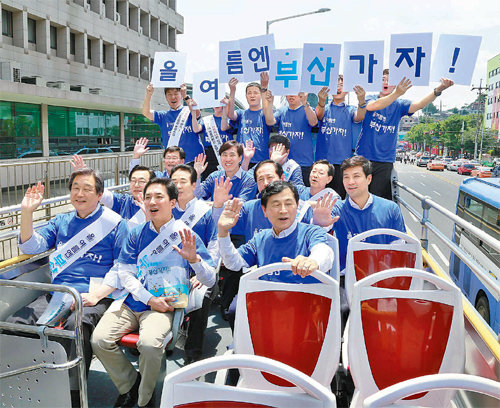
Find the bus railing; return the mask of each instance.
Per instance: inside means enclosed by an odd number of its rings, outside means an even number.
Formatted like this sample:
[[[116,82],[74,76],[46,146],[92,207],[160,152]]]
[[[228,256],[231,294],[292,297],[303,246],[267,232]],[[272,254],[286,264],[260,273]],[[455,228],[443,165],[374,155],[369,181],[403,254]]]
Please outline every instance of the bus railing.
[[[19,233],[21,209],[21,205],[17,204],[11,206],[0,208],[0,218],[9,219],[12,221],[6,226],[0,226],[0,261],[9,259],[18,256],[19,252],[17,244],[17,238]],[[47,224],[50,219],[57,214],[70,210],[69,194],[61,196],[44,199],[40,206],[34,213],[34,226],[35,230],[40,228]],[[111,191],[124,191],[128,189],[128,183],[105,188]]]
[[[34,282],[28,282],[0,279],[0,287],[5,287],[43,291],[47,292],[54,291],[69,293],[74,299],[75,325],[75,331],[63,330],[42,326],[29,325],[0,321],[0,329],[12,332],[18,332],[27,333],[33,335],[39,335],[43,342],[47,340],[48,336],[70,339],[75,341],[76,347],[76,356],[74,359],[61,364],[41,363],[0,373],[0,380],[28,372],[41,369],[54,370],[67,370],[78,365],[78,380],[80,392],[80,401],[81,407],[86,408],[88,407],[86,374],[82,338],[83,338],[82,327],[82,312],[83,308],[81,298],[76,289],[62,285]]]
[[[429,196],[425,196],[394,179],[393,181],[394,185],[402,189],[421,202],[422,208],[422,214],[410,205],[407,201],[402,198],[396,189],[394,197],[398,203],[402,204],[411,214],[420,219],[421,229],[420,241],[423,248],[428,251],[428,232],[430,231],[457,256],[480,278],[491,293],[496,297],[500,297],[500,282],[496,280],[486,271],[468,254],[455,243],[447,237],[430,221],[429,216],[430,210],[434,209],[465,230],[484,242],[500,253],[500,242],[480,229],[451,212],[432,200]]]

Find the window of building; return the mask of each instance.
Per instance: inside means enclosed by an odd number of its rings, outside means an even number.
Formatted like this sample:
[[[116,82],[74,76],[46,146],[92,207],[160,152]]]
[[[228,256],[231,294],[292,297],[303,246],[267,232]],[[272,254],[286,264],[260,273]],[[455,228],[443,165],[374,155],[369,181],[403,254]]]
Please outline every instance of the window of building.
[[[13,37],[13,17],[12,12],[2,9],[2,34],[9,37]]]
[[[29,18],[28,19],[27,23],[28,29],[28,42],[31,43],[36,44],[36,20]]]
[[[50,26],[50,48],[56,50],[57,48],[57,28],[54,26]]]
[[[147,137],[149,141],[149,147],[161,149],[162,145],[161,135],[159,126],[153,123],[140,114],[135,114],[125,113],[124,118],[124,127],[125,149],[127,150],[132,150],[137,140],[142,137]]]
[[[89,39],[87,39],[87,52],[88,58],[90,61],[92,57],[91,48],[92,48],[91,45],[91,40]]]
[[[2,142],[0,145],[0,159],[11,159],[16,158],[22,154],[28,152],[37,152],[41,156],[42,143],[41,136],[41,120],[40,105],[19,103],[4,101],[0,101],[0,138]]]
[[[71,55],[75,55],[76,43],[76,37],[75,33],[70,33],[70,53]]]

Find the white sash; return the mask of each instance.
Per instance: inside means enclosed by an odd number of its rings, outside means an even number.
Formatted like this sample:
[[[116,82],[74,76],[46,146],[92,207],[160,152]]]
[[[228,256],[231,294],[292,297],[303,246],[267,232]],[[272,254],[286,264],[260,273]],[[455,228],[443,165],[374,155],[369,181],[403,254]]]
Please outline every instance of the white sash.
[[[146,222],[146,218],[144,213],[140,207],[139,210],[134,214],[135,215],[128,220],[127,219],[127,223],[129,227],[129,228],[133,228],[138,225],[142,224]]]
[[[282,166],[285,177],[285,181],[287,181],[289,180],[291,175],[295,169],[300,167],[299,164],[292,159],[290,159]]]
[[[179,146],[180,139],[190,113],[189,107],[183,107],[181,111],[178,115],[175,121],[172,129],[170,135],[167,147],[174,146]]]
[[[190,228],[193,228],[197,223],[212,207],[206,203],[202,200],[194,199],[195,200],[186,210],[180,219],[182,221]]]
[[[218,162],[221,166],[221,161],[220,157],[219,150],[223,143],[223,142],[218,129],[213,115],[208,115],[210,116],[203,117],[202,120],[205,127],[207,137],[210,142],[212,146]]]
[[[326,194],[331,193],[335,196],[339,196],[333,189],[329,188],[326,188],[324,189],[313,196],[307,201],[317,201],[325,196]]]
[[[167,257],[173,250],[174,245],[179,246],[181,242],[179,231],[190,228],[183,221],[175,219],[173,227],[167,231],[163,231],[145,248],[140,253],[138,257],[137,270],[137,277],[145,286],[150,293],[156,296],[172,296],[177,297],[176,301],[171,303],[173,307],[187,307],[189,288],[189,271],[185,268],[177,266],[170,266]]]
[[[52,280],[86,253],[109,234],[118,224],[122,219],[120,215],[103,206],[103,211],[100,217],[79,232],[68,241],[52,253],[49,257],[49,266],[52,273]]]
[[[299,200],[298,209],[296,218],[297,222],[302,222],[302,220],[310,207],[310,205],[308,202],[308,201]]]

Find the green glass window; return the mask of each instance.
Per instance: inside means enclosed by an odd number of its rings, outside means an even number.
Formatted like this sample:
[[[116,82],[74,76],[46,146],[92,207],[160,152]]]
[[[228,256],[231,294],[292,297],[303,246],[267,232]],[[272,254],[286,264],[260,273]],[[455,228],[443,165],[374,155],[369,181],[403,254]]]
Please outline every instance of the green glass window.
[[[132,114],[126,113],[124,116],[125,148],[126,152],[133,150],[134,145],[137,140],[142,137],[146,137],[149,141],[149,145],[151,149],[163,149],[161,138],[161,135],[159,126],[150,121],[141,114]]]

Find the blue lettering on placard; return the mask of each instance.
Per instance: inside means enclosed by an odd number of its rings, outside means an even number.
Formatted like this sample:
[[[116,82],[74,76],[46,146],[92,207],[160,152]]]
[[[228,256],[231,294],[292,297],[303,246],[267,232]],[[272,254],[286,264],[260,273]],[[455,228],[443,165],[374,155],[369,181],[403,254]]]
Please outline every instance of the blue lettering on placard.
[[[330,83],[330,70],[334,68],[335,64],[332,62],[332,58],[328,57],[326,61],[326,67],[324,67],[319,58],[316,56],[306,69],[311,73],[316,65],[318,71],[321,73],[325,72],[323,80],[316,80],[316,74],[311,74],[311,82],[310,80],[311,85],[315,85],[328,86]]]
[[[268,46],[263,46],[258,48],[251,48],[248,53],[249,59],[255,64],[253,64],[255,72],[261,72],[269,70],[269,51]],[[259,61],[265,65],[259,67]]]
[[[160,81],[175,81],[176,79],[177,69],[174,69],[175,65],[174,61],[169,60],[164,62],[164,68],[160,69]]]
[[[422,51],[422,47],[418,46],[420,47],[416,47],[416,59],[415,63],[412,60],[410,53],[415,53],[415,47],[409,48],[396,48],[396,52],[401,54],[395,64],[395,66],[399,68],[403,61],[406,61],[407,65],[411,68],[415,65],[415,77],[420,77],[421,71],[420,73],[421,67],[421,59],[427,55]]]
[[[373,83],[373,75],[374,67],[378,62],[379,61],[375,59],[375,54],[368,54],[368,68],[367,66],[368,74],[368,83]],[[365,55],[350,55],[349,59],[354,61],[358,60],[359,62],[359,74],[364,74],[365,72]]]
[[[242,60],[241,51],[237,50],[233,51],[228,51],[227,56],[227,60],[226,64],[228,69],[228,74],[243,74],[243,64]]]
[[[206,80],[202,81],[200,85],[200,90],[204,93],[206,93],[213,90],[215,91],[215,97],[214,99],[218,100],[219,96],[218,95],[218,80],[217,78],[213,80],[215,81]]]
[[[277,74],[275,78],[276,81],[284,81],[284,88],[288,88],[290,84],[290,81],[294,80],[298,80],[297,60],[288,63],[281,61],[277,61]],[[288,51],[285,55],[289,55]]]

